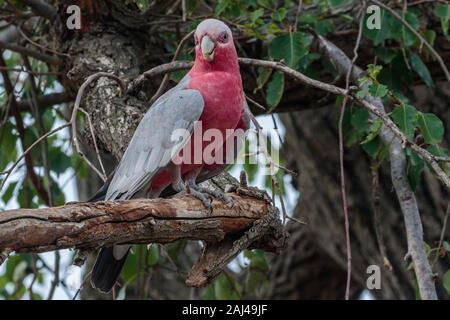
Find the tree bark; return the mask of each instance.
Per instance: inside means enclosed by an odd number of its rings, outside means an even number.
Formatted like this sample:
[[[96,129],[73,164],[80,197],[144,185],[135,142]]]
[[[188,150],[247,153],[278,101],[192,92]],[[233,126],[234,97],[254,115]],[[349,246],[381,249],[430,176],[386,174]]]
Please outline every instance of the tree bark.
[[[106,201],[91,203],[73,203],[58,207],[34,209],[17,209],[3,212],[0,219],[0,251],[31,252],[44,252],[59,249],[71,248],[90,249],[102,246],[107,246],[116,243],[167,243],[182,239],[199,240],[210,242],[222,241],[225,235],[238,233],[250,228],[254,223],[268,213],[269,207],[267,201],[232,195],[236,205],[230,208],[220,201],[214,200],[211,214],[197,199],[187,195],[180,198],[164,199],[145,199],[122,201]]]

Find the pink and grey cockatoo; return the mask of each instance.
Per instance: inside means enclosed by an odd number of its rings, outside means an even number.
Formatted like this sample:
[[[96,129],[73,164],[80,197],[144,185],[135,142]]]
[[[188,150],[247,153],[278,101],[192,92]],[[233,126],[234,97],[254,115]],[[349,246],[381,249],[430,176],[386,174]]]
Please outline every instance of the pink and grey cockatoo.
[[[230,205],[231,199],[222,192],[217,191],[211,192],[196,184],[216,175],[225,169],[227,163],[204,161],[197,163],[174,162],[172,157],[175,142],[171,140],[171,134],[178,129],[185,129],[192,134],[195,122],[200,121],[204,132],[209,129],[219,130],[225,138],[227,130],[249,129],[249,116],[242,85],[237,55],[231,31],[228,26],[219,20],[207,19],[200,23],[195,32],[195,63],[186,76],[173,88],[169,90],[152,105],[139,124],[112,178],[90,201],[140,198],[145,197],[154,198],[186,190],[188,184],[190,194],[199,199],[208,207],[210,206],[208,194],[219,198]],[[101,291],[109,292],[116,282],[131,246],[125,245],[116,245],[112,247],[102,248],[92,272],[91,281],[92,285]],[[178,151],[183,158],[187,153],[181,147]],[[224,158],[229,150],[223,144]],[[205,144],[200,144],[197,148],[205,148]]]

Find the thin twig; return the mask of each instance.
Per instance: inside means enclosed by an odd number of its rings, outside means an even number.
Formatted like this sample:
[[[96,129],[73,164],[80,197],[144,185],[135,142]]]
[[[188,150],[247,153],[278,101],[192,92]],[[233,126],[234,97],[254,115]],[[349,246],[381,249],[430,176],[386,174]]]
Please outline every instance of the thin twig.
[[[71,126],[70,122],[65,124],[64,124],[48,132],[44,135],[39,138],[24,151],[8,170],[1,172],[0,171],[0,175],[6,175],[6,176],[0,185],[0,190],[2,189],[6,181],[11,174],[23,158],[37,145],[44,139],[67,127]]]
[[[169,81],[170,75],[171,74],[167,73],[164,76],[162,81],[157,91],[152,97],[149,102],[149,105],[152,105],[156,100],[164,91]],[[181,53],[182,49],[187,42],[192,36],[194,34],[195,30],[193,30],[182,39],[179,44],[172,59],[172,62],[176,61]]]
[[[44,126],[41,115],[40,111],[40,107],[38,103],[38,88],[35,82],[34,74],[29,73],[28,78],[30,83],[31,91],[31,102],[32,109],[36,123],[36,127],[39,135],[44,135]],[[54,205],[53,200],[52,183],[52,179],[50,175],[50,168],[48,156],[48,144],[46,139],[44,139],[41,144],[42,146],[41,152],[42,156],[42,161],[44,165],[45,178],[47,179],[47,185],[48,203],[49,207]],[[32,67],[27,56],[22,55],[24,65],[28,71],[33,72]]]
[[[8,43],[0,40],[0,48],[7,49],[15,52],[20,53],[49,64],[56,65],[61,64],[62,60],[54,56],[48,55],[35,50],[20,46],[12,43]]]
[[[25,140],[25,128],[23,120],[17,107],[17,103],[14,91],[14,87],[10,79],[7,71],[2,70],[3,81],[7,95],[9,100],[11,100],[13,113],[16,123],[16,128],[19,134],[19,139],[22,145],[22,149],[26,149]],[[45,203],[49,203],[48,195],[44,189],[42,188],[43,184],[40,178],[36,173],[34,169],[33,160],[29,154],[25,154],[25,163],[27,174],[35,188],[39,196]],[[0,51],[0,66],[6,67],[7,66]],[[6,179],[4,179],[0,185],[0,190],[4,186]],[[8,178],[9,174],[6,173]]]
[[[78,140],[77,136],[76,123],[76,118],[84,92],[87,86],[92,82],[102,77],[106,77],[115,80],[119,85],[122,93],[125,91],[126,85],[120,78],[110,73],[102,72],[98,72],[88,77],[85,81],[80,87],[76,97],[75,102],[70,121],[70,123],[72,130],[72,139],[77,152],[86,162],[101,178],[104,183],[107,179],[106,174],[101,173],[89,160],[81,150]]]
[[[22,29],[22,26],[18,26],[18,30],[22,37],[27,41],[37,47],[45,51],[53,53],[60,56],[70,57],[70,55],[68,54],[59,52],[50,48],[48,48],[34,41],[28,37]]]
[[[51,284],[50,290],[48,296],[47,295],[47,300],[52,300],[53,297],[57,287],[60,281],[59,279],[60,263],[60,254],[58,250],[54,253],[55,258],[54,263],[55,267],[54,268],[54,278]]]
[[[102,172],[103,176],[107,176],[102,160],[100,154],[96,140],[96,137],[94,131],[92,122],[89,113],[82,108],[81,109],[81,106],[79,110],[86,115],[88,122],[90,133],[91,134],[94,145],[95,150],[97,157],[97,159],[100,165]]]
[[[297,27],[298,25],[299,19],[302,9],[303,4],[303,0],[299,0],[298,2],[296,15],[295,18],[293,30],[295,32],[297,31]]]
[[[33,288],[34,284],[37,279],[38,275],[37,264],[36,266],[37,258],[37,254],[32,254],[32,265],[33,275],[32,280],[30,284],[28,289],[29,293],[29,298],[30,300],[34,300]]]
[[[449,200],[447,207],[444,217],[439,242],[435,259],[434,258],[433,264],[436,264],[437,260],[438,260],[440,251],[443,245],[444,238],[448,220],[450,215],[450,202]]]
[[[247,95],[246,94],[246,99],[251,103],[257,107],[265,111],[267,111],[267,109],[262,105],[256,101],[252,99]]]
[[[387,252],[386,247],[384,241],[382,229],[381,225],[380,206],[379,181],[378,165],[373,163],[371,167],[372,177],[372,203],[374,219],[374,226],[376,238],[382,260],[384,266],[388,271],[392,271],[393,268],[387,256]]]
[[[343,125],[343,121],[348,98],[348,94],[346,94],[343,99],[339,120],[339,153],[340,171],[341,189],[342,205],[344,216],[347,258],[347,276],[345,294],[345,299],[350,300],[350,287],[352,266],[351,243],[350,235],[349,218],[347,201],[345,177],[344,160],[344,148]],[[355,63],[358,57],[358,50],[360,45],[362,33],[364,16],[362,12],[366,6],[365,1],[359,13],[360,17],[358,36],[353,50],[354,56],[351,62],[351,66],[347,72],[345,89],[347,93],[350,86],[350,77]]]

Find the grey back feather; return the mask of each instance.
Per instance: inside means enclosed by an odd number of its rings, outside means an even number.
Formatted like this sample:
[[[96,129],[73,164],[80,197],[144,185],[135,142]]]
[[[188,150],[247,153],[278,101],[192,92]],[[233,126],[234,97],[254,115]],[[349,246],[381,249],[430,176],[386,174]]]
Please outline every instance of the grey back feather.
[[[179,152],[183,146],[179,141],[171,141],[171,135],[176,129],[183,129],[193,131],[194,122],[199,119],[203,111],[204,101],[199,91],[186,88],[191,77],[187,76],[181,80],[179,84],[157,99],[141,120],[117,168],[106,194],[106,200],[121,199],[129,199],[143,188],[147,187],[151,180],[160,170],[168,165],[171,160],[171,156]]]

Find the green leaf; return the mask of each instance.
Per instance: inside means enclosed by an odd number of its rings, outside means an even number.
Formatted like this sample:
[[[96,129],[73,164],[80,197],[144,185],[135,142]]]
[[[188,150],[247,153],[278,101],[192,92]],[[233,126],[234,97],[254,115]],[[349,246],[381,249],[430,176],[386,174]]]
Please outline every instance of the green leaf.
[[[275,37],[271,42],[269,46],[269,55],[272,59],[277,60],[283,60],[290,68],[297,69],[299,64],[299,60],[308,53],[309,45],[311,41],[311,38],[305,34],[301,32],[290,32],[285,34]]]
[[[380,72],[379,79],[380,82],[386,85],[397,95],[403,91],[405,86],[411,86],[413,83],[413,73],[407,66],[404,59],[401,54],[398,54],[390,64],[389,64]]]
[[[443,247],[446,252],[450,252],[450,243],[446,241],[443,242]]]
[[[436,32],[433,30],[431,30],[427,29],[422,32],[422,35],[428,43],[432,46],[434,46],[434,44],[436,37]]]
[[[443,276],[443,285],[449,295],[450,295],[450,268]]]
[[[2,199],[5,204],[7,204],[13,195],[13,193],[16,187],[17,183],[18,182],[13,182],[8,185],[8,187],[4,193],[3,192]]]
[[[259,90],[262,89],[269,79],[271,75],[273,70],[269,68],[258,68],[257,71],[258,74],[257,79],[257,87],[255,88],[254,93]]]
[[[365,139],[361,142],[361,144],[365,144],[371,141],[377,137],[380,131],[383,124],[383,121],[380,119],[378,119],[374,121],[370,127],[369,132],[369,133]]]
[[[364,133],[368,131],[370,126],[370,125],[368,121],[369,117],[369,113],[367,109],[359,108],[352,114],[351,121],[351,123],[354,129],[360,133]]]
[[[376,80],[378,76],[383,68],[381,65],[379,65],[369,64],[367,67],[367,71],[370,77],[371,78],[375,80]]]
[[[381,25],[381,29],[367,29],[367,21],[370,16],[371,15],[365,14],[364,21],[363,35],[367,38],[373,41],[373,45],[377,46],[386,40],[392,38],[391,24],[392,18],[389,14],[387,14],[385,10],[381,10],[380,17]]]
[[[382,98],[383,97],[388,93],[388,89],[386,85],[374,83],[370,85],[368,89],[369,93],[374,97]]]
[[[368,91],[366,87],[364,89],[360,90],[356,93],[356,97],[360,99],[364,99],[368,94]]]
[[[413,52],[410,57],[411,66],[413,70],[417,73],[426,84],[428,87],[432,87],[434,85],[433,82],[432,78],[428,69],[421,59],[417,54]]]
[[[51,130],[56,119],[56,115],[54,110],[52,109],[47,109],[43,114],[42,116],[43,124],[45,132],[47,132]]]
[[[218,300],[236,300],[240,299],[241,295],[241,288],[239,284],[230,276],[226,275],[222,272],[217,278],[214,284],[214,291],[215,295]]]
[[[250,13],[250,19],[253,24],[255,24],[258,19],[263,16],[264,12],[264,9],[262,8],[258,8],[260,9],[255,10]]]
[[[423,159],[417,155],[414,151],[409,148],[405,151],[408,156],[408,164],[407,169],[408,179],[413,190],[415,191],[420,183],[421,178],[423,171],[425,167],[425,163]]]
[[[173,261],[177,261],[178,255],[183,251],[186,246],[187,242],[186,240],[180,240],[167,244],[165,247],[167,251],[167,252]]]
[[[129,284],[136,280],[136,274],[138,266],[137,261],[138,261],[136,252],[139,248],[139,246],[135,245],[134,247],[133,245],[131,252],[129,253],[123,268],[121,272],[121,276],[125,283]]]
[[[418,124],[421,131],[424,139],[426,143],[431,144],[437,144],[441,142],[443,138],[444,134],[444,127],[442,121],[435,115],[431,113],[419,113],[418,118]]]
[[[386,147],[379,137],[375,137],[375,138],[361,145],[362,148],[372,159],[381,161],[385,159],[386,153],[387,148]]]
[[[338,7],[341,6],[346,5],[352,2],[352,0],[329,0],[330,5],[334,7]]]
[[[387,64],[391,63],[394,58],[396,57],[397,53],[397,51],[393,49],[389,48],[381,47],[376,47],[374,50],[376,56],[380,58],[383,62]]]
[[[205,300],[216,300],[215,289],[215,283],[211,283],[203,290],[201,295],[204,301]]]
[[[393,119],[394,123],[398,125],[398,126],[408,139],[412,139],[414,135],[415,128],[417,124],[418,112],[415,107],[407,104],[403,104],[395,108],[391,114],[391,118]]]
[[[148,260],[147,258],[148,265],[152,267],[158,264],[160,256],[159,253],[159,248],[157,244],[151,244],[149,248],[148,249]]]
[[[434,10],[434,14],[438,17],[440,18],[442,28],[443,32],[446,36],[448,35],[450,16],[450,4],[445,5],[443,4],[437,4]]]
[[[50,147],[49,150],[48,157],[50,165],[51,170],[53,171],[58,175],[63,173],[70,167],[72,162],[70,157],[63,153],[61,149],[60,148]]]
[[[265,254],[262,250],[255,249],[255,250],[244,250],[244,256],[249,260],[248,271],[246,279],[246,290],[256,295],[260,293],[260,290],[267,286],[268,282],[268,278],[269,266]]]
[[[280,7],[276,12],[272,13],[271,17],[274,21],[278,22],[282,22],[285,18],[287,13],[287,11],[284,7]]]
[[[277,71],[273,74],[272,79],[269,83],[267,87],[266,97],[266,101],[269,107],[270,107],[270,111],[273,111],[278,105],[283,95],[284,89],[284,74],[281,74],[283,73]]]
[[[18,137],[14,132],[15,126],[9,121],[0,126],[0,171],[3,171],[9,163],[15,161],[17,154],[16,148],[16,144]]]
[[[416,36],[401,22],[394,18],[393,23],[394,34],[397,40],[402,39],[405,46],[412,46],[417,40]],[[419,19],[415,13],[411,11],[407,11],[405,14],[405,21],[409,23],[413,28],[414,30],[418,30],[419,26]]]

